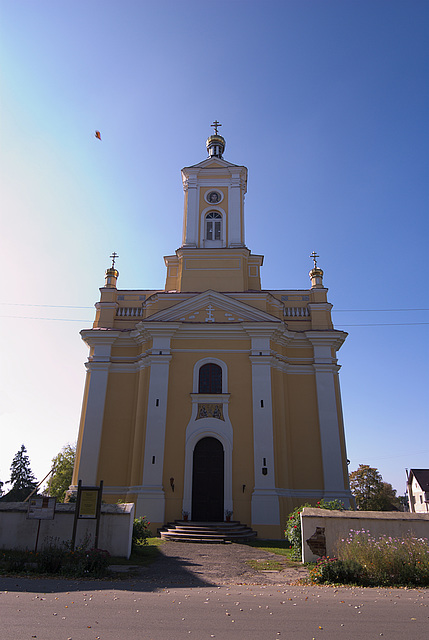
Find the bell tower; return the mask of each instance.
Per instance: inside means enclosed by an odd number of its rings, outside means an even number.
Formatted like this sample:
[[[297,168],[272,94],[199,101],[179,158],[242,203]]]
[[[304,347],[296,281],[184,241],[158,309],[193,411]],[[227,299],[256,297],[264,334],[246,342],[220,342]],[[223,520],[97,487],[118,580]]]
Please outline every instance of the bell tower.
[[[167,268],[166,290],[187,291],[203,291],[210,288],[219,291],[233,291],[260,290],[260,268],[263,260],[262,256],[253,256],[245,244],[244,221],[244,201],[247,188],[247,168],[227,162],[223,157],[226,144],[225,139],[217,132],[221,125],[216,119],[212,125],[216,132],[206,140],[208,158],[197,164],[182,169],[182,178],[184,193],[184,211],[182,245],[176,252],[176,256],[168,256],[164,258]]]

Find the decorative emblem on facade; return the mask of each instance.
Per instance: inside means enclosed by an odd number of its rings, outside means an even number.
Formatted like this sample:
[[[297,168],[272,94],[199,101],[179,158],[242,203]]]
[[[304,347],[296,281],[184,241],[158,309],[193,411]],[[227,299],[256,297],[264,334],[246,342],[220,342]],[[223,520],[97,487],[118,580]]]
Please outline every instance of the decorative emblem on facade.
[[[210,191],[206,196],[207,203],[208,202],[212,204],[216,204],[219,203],[221,199],[221,195],[219,192],[215,191]]]
[[[215,318],[213,314],[214,310],[215,310],[210,303],[209,305],[206,309],[207,313],[207,317],[205,318],[205,322],[215,322]]]
[[[224,421],[223,408],[222,404],[209,404],[203,403],[205,404],[198,404],[198,410],[196,419],[208,418],[210,417],[218,419]]]

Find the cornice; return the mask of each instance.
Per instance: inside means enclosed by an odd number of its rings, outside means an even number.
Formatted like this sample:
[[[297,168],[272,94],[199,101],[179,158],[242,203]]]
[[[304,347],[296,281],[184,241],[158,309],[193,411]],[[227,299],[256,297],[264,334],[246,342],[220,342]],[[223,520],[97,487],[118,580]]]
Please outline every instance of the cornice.
[[[348,335],[347,332],[345,332],[333,329],[334,330],[325,330],[317,331],[313,330],[305,331],[305,335],[313,346],[326,346],[333,347],[337,350],[341,347]]]
[[[215,394],[191,393],[190,395],[193,403],[207,403],[205,404],[214,403],[212,404],[218,403],[222,403],[226,404],[229,403],[230,395],[229,393]]]
[[[92,347],[96,345],[111,345],[121,336],[122,332],[116,330],[97,328],[91,329],[84,329],[80,331],[80,334],[85,343]]]

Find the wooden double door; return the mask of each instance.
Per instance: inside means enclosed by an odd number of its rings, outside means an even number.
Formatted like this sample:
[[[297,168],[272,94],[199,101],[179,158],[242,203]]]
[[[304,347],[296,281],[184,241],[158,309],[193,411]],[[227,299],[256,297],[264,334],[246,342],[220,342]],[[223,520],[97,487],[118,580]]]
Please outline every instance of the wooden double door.
[[[193,457],[192,507],[192,512],[191,516],[193,521],[208,522],[223,522],[224,518],[224,453],[223,446],[220,441],[213,437],[205,437],[198,441],[195,447]]]

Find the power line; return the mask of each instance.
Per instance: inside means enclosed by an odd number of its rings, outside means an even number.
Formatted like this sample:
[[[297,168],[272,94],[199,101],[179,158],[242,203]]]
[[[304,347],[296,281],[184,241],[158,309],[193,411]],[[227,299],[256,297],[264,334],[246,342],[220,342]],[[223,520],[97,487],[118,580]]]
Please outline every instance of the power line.
[[[331,312],[400,312],[405,311],[409,312],[420,311],[429,311],[429,308],[422,308],[418,309],[408,308],[386,309],[337,309],[333,308]],[[12,303],[0,302],[0,305],[7,306],[20,306],[31,307],[54,308],[63,308],[86,309],[92,309],[95,307],[93,306],[61,305],[43,304]]]
[[[406,326],[425,325],[429,325],[429,322],[407,322],[405,323],[361,323],[341,325],[336,325],[335,324],[336,328],[341,327],[364,327],[387,326]],[[39,320],[59,321],[70,322],[82,322],[80,323],[92,322],[93,319],[56,318],[40,317],[23,316],[7,315],[0,315],[0,318],[20,319]]]
[[[63,308],[86,309],[92,309],[95,307],[91,306],[85,306],[63,305],[57,305],[37,304],[15,303],[10,303],[0,302],[0,305],[11,306],[19,306],[32,307],[55,308]]]
[[[409,322],[405,323],[373,323],[363,324],[365,323],[358,324],[336,325],[334,326],[339,327],[360,327],[383,326],[402,326],[425,325],[429,325],[429,322]]]
[[[0,315],[0,318],[24,319],[35,320],[47,320],[54,321],[77,322],[82,322],[80,323],[92,322],[92,320],[90,319],[81,320],[83,319],[64,318],[59,318],[37,317],[22,316],[6,315]]]
[[[420,309],[408,309],[404,308],[400,309],[348,309],[350,310],[344,309],[334,309],[333,307],[332,312],[390,312],[413,311],[429,311],[429,307],[427,310],[426,308]]]

